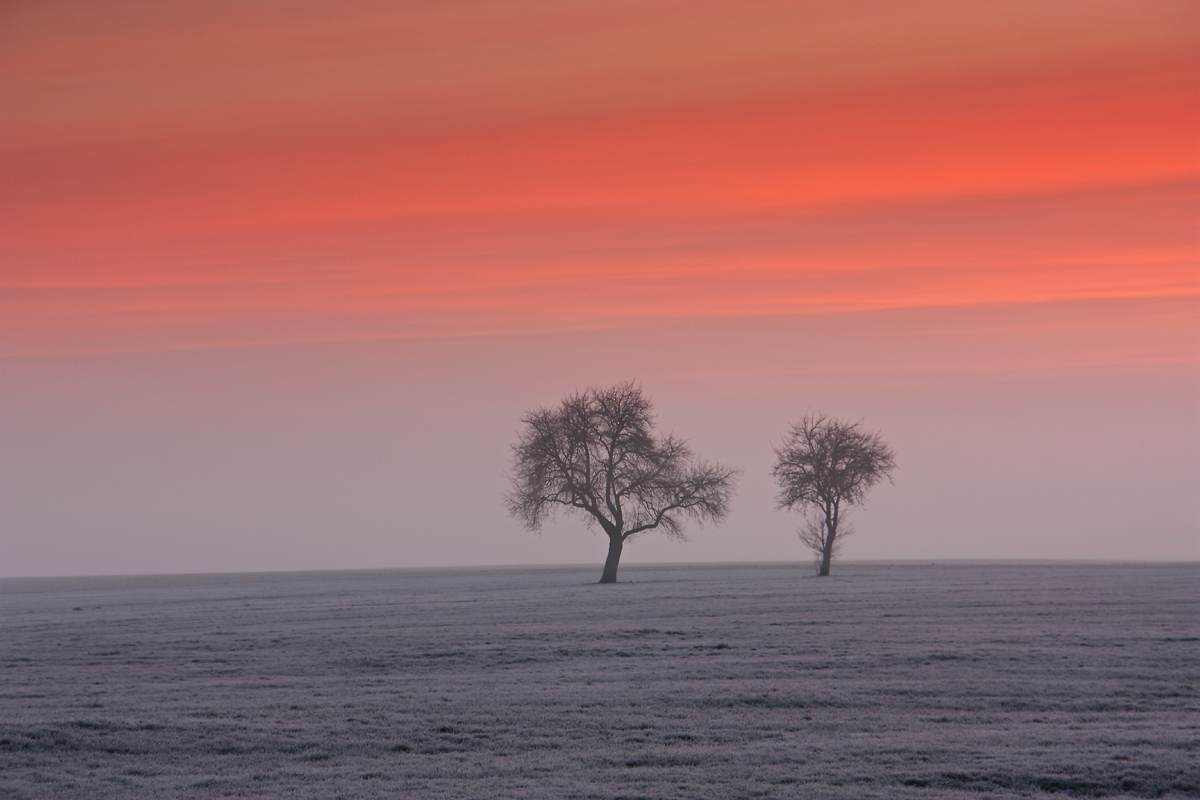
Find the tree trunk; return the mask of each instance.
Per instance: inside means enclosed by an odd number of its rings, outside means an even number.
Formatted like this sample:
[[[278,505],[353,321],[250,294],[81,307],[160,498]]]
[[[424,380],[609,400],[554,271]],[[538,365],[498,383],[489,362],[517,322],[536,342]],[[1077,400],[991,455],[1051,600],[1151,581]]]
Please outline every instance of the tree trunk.
[[[825,577],[830,575],[830,568],[833,551],[833,546],[836,533],[827,529],[826,534],[824,547],[821,556],[821,562],[818,574],[819,577]]]
[[[818,577],[825,577],[830,575],[831,552],[827,547],[822,554],[822,558],[818,573]]]
[[[623,545],[623,538],[619,535],[610,535],[610,545],[602,576],[599,583],[603,584],[608,583],[615,583],[617,580],[617,572],[621,553]]]
[[[831,504],[827,503],[824,509],[825,540],[821,555],[821,563],[818,573],[819,577],[829,577],[835,539],[837,534],[838,516],[838,506],[836,502]]]

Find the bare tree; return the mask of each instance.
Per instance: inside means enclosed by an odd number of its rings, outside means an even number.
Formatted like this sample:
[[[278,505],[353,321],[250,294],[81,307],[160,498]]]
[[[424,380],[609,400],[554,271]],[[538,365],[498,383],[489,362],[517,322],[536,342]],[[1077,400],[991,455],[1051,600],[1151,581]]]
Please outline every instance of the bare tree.
[[[816,553],[819,559],[818,576],[828,576],[831,562],[840,545],[839,537],[847,535],[843,525],[845,515],[851,507],[861,505],[869,489],[885,478],[890,481],[895,467],[894,453],[878,434],[863,431],[860,423],[849,424],[818,413],[809,413],[790,430],[782,447],[775,449],[778,460],[773,472],[781,488],[778,498],[778,509],[799,509],[807,515],[806,525],[800,531],[801,540]]]
[[[538,408],[526,414],[513,457],[512,489],[507,498],[510,513],[535,531],[559,507],[582,513],[589,525],[598,524],[609,539],[609,549],[600,583],[614,583],[623,546],[631,537],[656,528],[675,538],[685,539],[683,522],[719,521],[727,516],[738,470],[697,459],[685,442],[672,436],[654,437],[654,417],[651,403],[636,384],[630,381],[607,389],[593,388],[566,397],[557,409]]]

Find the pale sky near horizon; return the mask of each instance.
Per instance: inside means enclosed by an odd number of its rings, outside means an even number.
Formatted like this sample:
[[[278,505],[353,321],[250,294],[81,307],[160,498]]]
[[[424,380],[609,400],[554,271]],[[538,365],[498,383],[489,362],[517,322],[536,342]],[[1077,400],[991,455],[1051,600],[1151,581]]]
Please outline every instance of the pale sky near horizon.
[[[744,469],[732,516],[681,544],[649,533],[626,548],[622,562],[808,560],[795,535],[800,518],[773,510],[772,445],[809,408],[859,421],[894,444],[899,470],[854,516],[846,558],[1200,559],[1200,43],[1200,11],[1189,1],[632,2],[256,3],[75,2],[8,5],[0,16],[0,578],[26,576],[602,562],[605,542],[567,514],[533,535],[504,514],[505,472],[522,413],[585,387],[636,378],[655,402],[662,430],[688,438],[700,454]]]

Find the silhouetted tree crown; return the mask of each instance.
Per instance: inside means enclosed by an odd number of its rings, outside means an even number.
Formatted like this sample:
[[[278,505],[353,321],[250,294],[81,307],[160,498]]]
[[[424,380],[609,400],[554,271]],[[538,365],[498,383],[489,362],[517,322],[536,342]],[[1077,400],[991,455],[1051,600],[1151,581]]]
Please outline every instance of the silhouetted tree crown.
[[[614,582],[623,542],[640,533],[656,529],[683,540],[685,521],[719,521],[727,516],[738,470],[697,459],[685,442],[670,435],[655,437],[653,407],[638,385],[629,382],[605,389],[593,387],[565,398],[557,409],[538,408],[526,414],[514,453],[510,479],[512,488],[507,497],[510,513],[536,531],[555,510],[563,508],[582,513],[589,525],[598,524],[610,539],[610,548],[601,582]]]
[[[773,473],[779,484],[778,508],[817,513],[817,519],[811,520],[801,532],[801,539],[819,555],[819,575],[828,575],[832,558],[837,549],[839,535],[848,535],[840,527],[848,507],[861,505],[869,489],[883,479],[890,480],[895,467],[894,454],[878,433],[864,431],[859,423],[852,424],[830,418],[821,413],[809,413],[790,429],[783,445],[776,449],[777,461]]]

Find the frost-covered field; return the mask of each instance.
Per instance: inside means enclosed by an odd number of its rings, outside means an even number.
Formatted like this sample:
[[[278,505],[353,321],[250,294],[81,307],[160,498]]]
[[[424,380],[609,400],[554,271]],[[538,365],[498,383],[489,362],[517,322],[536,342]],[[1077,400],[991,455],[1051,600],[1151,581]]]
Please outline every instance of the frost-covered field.
[[[1200,569],[1195,565],[843,565],[831,579],[815,579],[808,565],[624,566],[620,585],[596,586],[600,567],[9,581],[0,583],[0,794],[19,797],[218,797],[222,796],[598,798],[1144,796],[1200,796]]]

